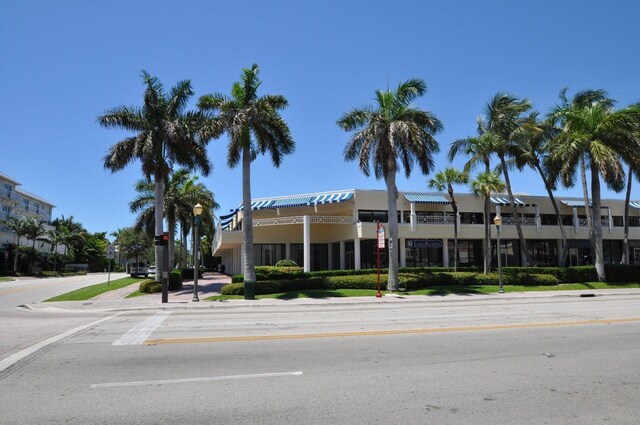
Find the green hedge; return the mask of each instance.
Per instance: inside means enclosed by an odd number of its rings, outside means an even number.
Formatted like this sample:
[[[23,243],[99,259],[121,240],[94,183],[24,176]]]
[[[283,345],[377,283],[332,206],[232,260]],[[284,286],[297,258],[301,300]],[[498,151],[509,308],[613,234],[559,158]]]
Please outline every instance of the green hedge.
[[[182,279],[185,280],[193,280],[194,274],[194,269],[192,268],[189,268],[185,269],[175,269],[181,271]],[[198,277],[201,278],[203,277],[203,273],[202,269],[199,269],[199,272]]]
[[[72,276],[85,275],[88,273],[84,272],[70,272],[50,271],[41,271],[37,273],[37,276],[42,277],[63,277]]]
[[[297,267],[298,265],[295,261],[287,259],[283,259],[283,260],[278,261],[275,266],[278,267]]]
[[[182,289],[183,285],[182,272],[182,270],[178,269],[174,269],[176,270],[172,270],[169,274],[169,290],[177,290]]]
[[[256,295],[315,289],[377,289],[377,274],[370,274],[365,275],[345,276],[329,276],[304,278],[289,280],[257,281],[255,291]],[[499,278],[497,274],[493,273],[487,275],[470,272],[435,272],[433,273],[404,273],[399,276],[400,287],[412,290],[428,287],[457,285],[461,286],[482,285],[498,285]],[[511,273],[503,276],[503,282],[508,285],[518,285],[547,286],[556,285],[560,282],[555,276],[547,274],[536,275]],[[244,283],[231,283],[223,287],[221,291],[222,295],[244,295]],[[380,275],[381,289],[386,290],[387,280],[387,275]]]
[[[162,283],[158,282],[156,282],[153,280],[145,280],[141,282],[139,287],[139,291],[143,293],[153,293],[162,292]]]

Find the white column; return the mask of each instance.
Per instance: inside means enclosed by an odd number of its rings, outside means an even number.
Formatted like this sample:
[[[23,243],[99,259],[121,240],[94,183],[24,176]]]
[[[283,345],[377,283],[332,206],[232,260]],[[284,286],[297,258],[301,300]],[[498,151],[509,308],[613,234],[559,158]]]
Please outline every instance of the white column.
[[[578,232],[579,222],[577,211],[577,207],[573,207],[573,220],[574,232],[576,233]]]
[[[285,246],[285,258],[289,260],[293,260],[293,258],[291,256],[291,245],[290,243],[286,243]]]
[[[607,208],[608,216],[608,225],[609,233],[613,232],[612,231],[613,225],[613,221],[611,212],[611,208]]]
[[[304,267],[304,272],[310,272],[310,266],[311,268],[310,259],[311,244],[310,237],[310,216],[306,215],[303,218],[303,245]]]
[[[540,215],[539,206],[536,205],[535,216],[535,220],[537,232],[541,232],[541,219]]]
[[[500,205],[496,205],[496,216],[501,216],[501,212]],[[491,220],[489,217],[490,222],[491,224]]]
[[[333,262],[333,245],[332,243],[328,243],[328,268],[329,270],[333,270],[334,269]]]
[[[409,204],[411,209],[410,216],[411,230],[412,232],[416,232],[417,219],[415,203],[413,202]]]
[[[339,254],[340,260],[340,270],[345,270],[346,266],[346,252],[345,241],[340,241],[339,244],[339,248],[340,256]]]
[[[406,267],[406,239],[404,238],[399,238],[400,258],[400,267]]]
[[[354,242],[354,269],[357,270],[361,270],[361,262],[360,243],[360,239],[355,237]]]
[[[449,267],[449,257],[448,240],[447,238],[443,238],[442,242],[443,258],[443,267]]]

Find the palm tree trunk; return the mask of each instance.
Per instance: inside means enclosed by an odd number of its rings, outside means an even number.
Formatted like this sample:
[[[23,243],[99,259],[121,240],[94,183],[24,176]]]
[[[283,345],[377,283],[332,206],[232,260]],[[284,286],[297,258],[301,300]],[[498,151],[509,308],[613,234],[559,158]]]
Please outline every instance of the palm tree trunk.
[[[561,233],[563,247],[562,250],[561,260],[559,266],[563,267],[566,262],[568,255],[568,245],[566,233],[562,220],[561,214],[554,196],[550,185],[542,169],[539,164],[535,164],[536,169],[540,175],[543,181],[543,183],[547,191],[557,217],[558,226]]]
[[[247,283],[250,283],[250,289],[253,290],[256,280],[253,240],[252,212],[251,199],[250,173],[251,153],[249,143],[246,143],[243,148],[242,159],[243,174],[242,178],[243,196],[243,230],[244,272],[245,292],[247,289]],[[251,299],[255,297],[253,293],[245,294],[245,298],[249,297]]]
[[[173,220],[168,222],[169,241],[168,250],[169,266],[169,270],[173,270],[175,263],[175,240],[176,224]]]
[[[484,267],[484,274],[488,274],[491,268],[491,246],[490,223],[490,201],[489,196],[485,196],[484,203]],[[491,172],[489,160],[485,160],[485,172]]]
[[[586,171],[586,167],[583,155],[580,159],[581,175],[583,191],[583,195],[585,204],[586,217],[587,221],[588,233],[590,244],[592,256],[594,255],[595,248],[593,232],[593,224],[591,207],[589,204],[589,197],[587,185]]]
[[[184,225],[186,224],[184,223],[181,224],[182,228],[182,245],[183,249],[182,266],[183,268],[187,268],[187,242],[189,230],[188,226]]]
[[[630,200],[632,183],[633,171],[630,164],[628,174],[628,180],[625,200],[624,219],[624,234],[623,238],[622,259],[622,264],[630,264],[629,251],[629,204]]]
[[[396,178],[396,170],[389,170],[385,179],[387,191],[388,209],[388,225],[389,229],[388,242],[388,280],[387,287],[389,291],[398,291],[399,278],[398,255],[396,251],[398,236],[397,199],[397,194],[395,182]]]
[[[154,202],[155,232],[155,236],[163,235],[164,231],[163,229],[164,191],[164,177],[160,171],[156,171],[154,175],[154,194],[155,198]],[[156,280],[159,281],[158,277],[163,275],[165,269],[163,262],[163,247],[159,245],[155,245],[155,252],[156,276]]]
[[[454,215],[454,272],[458,271],[457,270],[458,258],[458,247],[457,249],[458,241],[458,228],[457,219],[458,209],[456,201],[455,201],[453,189],[451,185],[449,185],[448,190]]]
[[[16,246],[14,252],[14,272],[17,273],[18,271],[18,263],[19,249],[20,235],[17,235],[17,241]]]
[[[505,183],[508,194],[517,231],[520,243],[520,250],[524,255],[529,266],[535,265],[533,258],[531,254],[527,248],[526,241],[523,234],[519,218],[520,218],[515,201],[513,195],[508,171],[506,162],[503,156],[499,156],[502,165],[503,173],[505,179]]]
[[[599,282],[600,281],[606,281],[606,277],[604,268],[603,245],[602,224],[600,210],[601,212],[601,199],[599,173],[597,168],[593,164],[591,167],[591,182],[594,213],[594,220],[593,224],[594,232],[595,258],[595,264]]]

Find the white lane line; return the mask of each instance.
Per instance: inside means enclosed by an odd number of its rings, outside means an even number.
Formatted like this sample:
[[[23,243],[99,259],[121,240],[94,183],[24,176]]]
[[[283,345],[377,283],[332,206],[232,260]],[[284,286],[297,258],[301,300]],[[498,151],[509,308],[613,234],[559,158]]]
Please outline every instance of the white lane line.
[[[0,361],[0,373],[19,361],[43,348],[67,337],[91,327],[109,320],[124,313],[120,312],[111,316],[86,324],[75,328],[57,335],[35,344],[12,355]]]
[[[248,379],[269,378],[291,376],[303,376],[303,371],[296,371],[294,372],[280,372],[257,374],[236,375],[212,377],[205,377],[193,378],[160,380],[148,381],[137,381],[121,382],[94,384],[90,385],[90,389],[128,387],[139,386],[151,386],[171,384],[193,383],[212,382]]]
[[[141,345],[162,323],[172,312],[170,309],[166,311],[161,311],[141,322],[130,330],[116,341],[114,341],[112,345]]]

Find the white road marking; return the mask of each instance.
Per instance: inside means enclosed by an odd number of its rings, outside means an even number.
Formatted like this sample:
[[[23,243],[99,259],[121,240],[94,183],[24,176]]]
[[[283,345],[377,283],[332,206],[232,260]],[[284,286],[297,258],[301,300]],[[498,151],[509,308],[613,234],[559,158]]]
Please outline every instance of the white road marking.
[[[139,386],[152,386],[170,384],[195,383],[212,382],[247,379],[268,378],[290,376],[303,376],[303,371],[296,371],[294,372],[280,372],[257,374],[236,375],[212,377],[205,377],[193,378],[160,380],[148,381],[135,381],[94,384],[90,385],[90,389],[128,387]]]
[[[165,311],[161,311],[141,322],[130,330],[116,341],[114,341],[112,345],[142,345],[145,341],[155,330],[172,312],[170,309]]]
[[[109,320],[124,313],[120,312],[111,316],[86,324],[75,328],[57,335],[35,344],[8,357],[0,361],[0,373],[19,361],[43,348],[67,337],[91,327]]]

